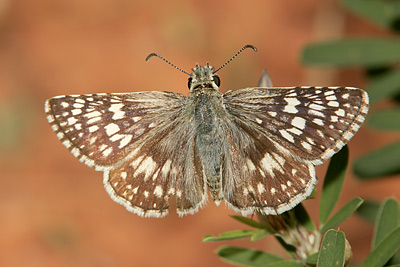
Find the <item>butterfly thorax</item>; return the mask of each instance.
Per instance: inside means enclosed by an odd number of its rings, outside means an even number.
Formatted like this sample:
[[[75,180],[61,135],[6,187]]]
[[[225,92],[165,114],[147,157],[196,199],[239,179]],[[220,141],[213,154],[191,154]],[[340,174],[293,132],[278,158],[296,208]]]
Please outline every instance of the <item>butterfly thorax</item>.
[[[223,136],[220,125],[222,120],[226,115],[226,111],[223,104],[223,95],[218,91],[219,79],[213,72],[212,66],[207,65],[203,67],[196,66],[193,70],[193,74],[189,80],[190,91],[189,102],[192,106],[193,117],[196,136],[195,137],[196,150],[199,155],[204,174],[207,180],[208,187],[212,198],[218,203],[223,197],[221,189],[221,173],[222,151],[222,144]]]

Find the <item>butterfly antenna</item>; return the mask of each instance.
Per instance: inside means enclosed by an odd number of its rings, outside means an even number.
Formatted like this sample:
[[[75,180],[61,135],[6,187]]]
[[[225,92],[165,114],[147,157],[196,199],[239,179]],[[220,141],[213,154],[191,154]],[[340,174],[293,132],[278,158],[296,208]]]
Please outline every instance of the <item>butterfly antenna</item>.
[[[253,49],[255,52],[259,52],[258,51],[256,47],[252,45],[246,45],[240,49],[235,55],[224,64],[216,70],[213,72],[215,73],[224,67],[240,54],[242,52],[246,49],[249,48]]]
[[[173,67],[186,74],[190,76],[191,74],[187,72],[176,66],[164,58],[160,55],[156,53],[152,53],[148,55],[145,60],[147,62],[153,57],[157,57],[161,59]]]

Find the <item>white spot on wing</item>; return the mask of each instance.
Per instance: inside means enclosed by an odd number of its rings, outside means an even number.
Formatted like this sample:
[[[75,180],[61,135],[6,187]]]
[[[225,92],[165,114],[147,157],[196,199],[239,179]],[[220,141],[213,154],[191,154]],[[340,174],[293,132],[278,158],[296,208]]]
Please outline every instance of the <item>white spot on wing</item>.
[[[71,125],[75,124],[77,121],[77,119],[73,117],[69,117],[71,118],[68,118],[68,124]]]
[[[324,106],[315,104],[311,104],[310,103],[309,108],[319,111],[324,110],[325,108]]]
[[[312,146],[308,143],[304,141],[301,141],[301,145],[309,152],[312,151]]]
[[[155,196],[161,198],[163,195],[163,190],[160,185],[159,185],[155,187],[154,194]]]
[[[277,161],[268,153],[266,153],[264,157],[261,161],[261,166],[262,166],[264,171],[268,172],[271,177],[274,177],[275,175],[273,171],[274,170],[278,170],[281,172],[283,172],[283,170]]]
[[[261,183],[259,183],[257,187],[259,194],[263,194],[261,193],[265,192],[265,186]]]
[[[170,170],[171,166],[171,160],[168,159],[164,164],[161,170],[162,174],[165,176],[167,175]]]
[[[293,143],[294,143],[294,139],[292,135],[287,132],[286,130],[283,129],[279,130],[279,131],[284,138],[289,141]]]
[[[100,128],[99,127],[95,125],[90,127],[89,126],[88,131],[91,133],[96,131]]]
[[[120,142],[119,149],[120,147],[120,149],[124,147],[131,141],[132,137],[132,135],[124,135],[124,136]]]
[[[247,160],[246,160],[249,171],[253,171],[257,169],[256,168],[254,164],[251,160],[252,159],[247,158]]]
[[[326,100],[330,101],[334,101],[338,99],[337,98],[335,95],[331,95],[327,97],[326,96]]]
[[[292,125],[300,129],[304,129],[305,127],[305,119],[300,117],[294,117],[291,122]]]
[[[286,131],[288,131],[293,133],[297,135],[298,135],[302,134],[302,130],[301,132],[298,128],[291,128]]]
[[[106,157],[111,154],[113,150],[112,147],[108,147],[110,148],[105,149],[102,154],[103,154],[104,157]]]
[[[120,129],[118,125],[113,123],[112,123],[108,124],[108,125],[104,127],[106,131],[106,133],[109,137],[110,136],[118,132]]]
[[[89,113],[88,113],[84,115],[85,117],[89,119],[95,117],[101,116],[102,114],[98,111],[94,111]]]
[[[341,117],[345,116],[345,111],[342,109],[337,109],[339,110],[335,111],[335,115],[336,114],[339,116],[343,116]]]
[[[316,119],[313,119],[313,123],[318,124],[316,125],[324,126],[324,124],[322,120],[318,118],[314,118]]]
[[[114,116],[113,114],[112,119],[117,120],[117,119],[121,119],[125,117],[125,112],[120,109],[124,106],[124,105],[120,103],[116,104],[111,104],[109,111],[114,113]]]
[[[70,112],[72,112],[72,115],[78,115],[82,113],[82,110],[80,109],[74,109]]]
[[[145,173],[145,174],[144,180],[147,180],[149,176],[153,173],[157,165],[155,161],[149,156],[150,157],[145,158],[138,167],[135,173],[136,174],[141,173]]]
[[[339,102],[335,101],[330,101],[326,104],[329,106],[334,107],[339,107]]]

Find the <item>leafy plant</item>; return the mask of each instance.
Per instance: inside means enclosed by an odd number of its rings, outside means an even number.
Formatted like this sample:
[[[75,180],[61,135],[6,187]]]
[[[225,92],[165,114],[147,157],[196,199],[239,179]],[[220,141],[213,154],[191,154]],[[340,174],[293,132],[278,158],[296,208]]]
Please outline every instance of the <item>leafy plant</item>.
[[[276,216],[268,216],[257,213],[258,221],[240,216],[232,216],[232,218],[252,228],[248,230],[238,230],[222,233],[217,236],[208,235],[203,238],[203,242],[225,241],[250,237],[250,241],[257,241],[272,234],[293,259],[289,260],[267,252],[246,248],[241,248],[229,246],[224,246],[218,249],[217,254],[223,259],[229,262],[245,266],[345,266],[352,256],[351,247],[342,231],[335,230],[338,226],[359,208],[363,200],[357,197],[351,200],[341,208],[335,214],[331,215],[333,209],[336,205],[342,188],[348,159],[348,150],[345,146],[340,152],[333,156],[328,168],[323,185],[319,215],[319,228],[310,218],[307,212],[301,204],[286,213]],[[387,199],[379,207],[375,217],[375,229],[371,252],[361,266],[390,266],[385,264],[392,260],[391,264],[400,264],[400,255],[395,253],[400,249],[400,211],[397,201],[393,199]]]
[[[390,197],[380,204],[372,201],[364,201],[358,197],[354,198],[332,215],[343,186],[348,160],[348,150],[345,146],[341,151],[332,157],[324,180],[320,203],[318,227],[310,218],[307,212],[301,204],[286,213],[276,216],[268,216],[257,214],[258,221],[240,216],[232,216],[232,218],[250,227],[248,230],[239,230],[222,233],[217,236],[208,235],[203,238],[204,242],[225,241],[249,237],[250,241],[257,241],[271,235],[275,237],[290,256],[290,260],[267,252],[253,249],[223,246],[217,250],[217,254],[224,260],[231,263],[248,266],[347,266],[352,255],[352,250],[344,232],[335,229],[356,210],[358,215],[375,225],[370,254],[362,263],[362,267],[400,266],[400,212],[398,202]],[[352,38],[308,45],[303,51],[302,62],[311,65],[344,67],[356,66],[365,68],[369,79],[368,90],[372,107],[367,123],[368,128],[384,131],[400,131],[400,38]],[[353,165],[353,170],[360,179],[366,180],[400,173],[400,140],[359,158]],[[383,1],[379,0],[341,0],[344,6],[377,24],[398,34],[400,30],[400,0]],[[392,101],[392,107],[375,111],[374,106],[384,100]],[[271,82],[267,74],[264,72],[259,84],[271,86]]]
[[[394,33],[392,38],[353,38],[323,42],[310,45],[305,48],[302,55],[302,62],[309,65],[320,66],[350,67],[354,66],[363,67],[366,71],[369,81],[366,89],[369,94],[371,107],[369,116],[366,122],[367,126],[378,131],[400,131],[400,37],[400,4],[399,0],[384,1],[380,0],[341,0],[343,5],[354,12],[359,14],[374,23]],[[400,140],[363,156],[353,163],[353,172],[361,179],[371,179],[400,173]],[[376,104],[386,100],[392,103],[388,108],[375,109]]]

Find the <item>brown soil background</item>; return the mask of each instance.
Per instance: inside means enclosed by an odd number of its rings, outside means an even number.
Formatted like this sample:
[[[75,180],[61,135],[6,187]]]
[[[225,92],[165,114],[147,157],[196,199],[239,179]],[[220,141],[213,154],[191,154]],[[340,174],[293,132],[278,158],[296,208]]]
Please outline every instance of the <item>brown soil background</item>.
[[[150,52],[157,52],[188,72],[196,62],[203,64],[208,61],[217,68],[245,44],[250,43],[259,48],[259,53],[246,51],[220,73],[222,91],[256,85],[262,70],[267,69],[276,86],[309,85],[341,85],[365,87],[363,71],[356,69],[341,70],[306,68],[299,63],[301,49],[310,42],[350,36],[386,36],[390,34],[347,12],[334,1],[300,0],[263,1],[211,0],[195,1],[171,0],[167,1],[89,0],[54,1],[50,0],[0,0],[0,112],[8,121],[1,130],[4,134],[11,131],[10,136],[2,136],[0,155],[0,266],[228,266],[213,253],[222,243],[201,243],[203,235],[245,228],[229,217],[234,212],[210,203],[196,215],[179,218],[173,209],[170,215],[162,219],[144,219],[128,212],[109,198],[102,185],[102,173],[94,171],[76,160],[58,140],[47,123],[43,109],[45,99],[62,94],[79,94],[101,92],[125,92],[149,90],[165,90],[187,94],[187,76],[173,69],[160,60],[143,61]],[[389,196],[399,197],[400,180],[394,178],[363,183],[355,179],[349,171],[338,207],[357,196],[380,200]],[[354,216],[341,225],[353,248],[355,262],[364,259],[369,251],[372,226]],[[363,127],[350,143],[351,160],[399,137],[375,132]],[[255,243],[246,240],[223,243],[261,249],[287,257],[271,236]],[[318,200],[304,201],[313,218],[318,218]],[[327,165],[317,167],[317,174],[322,180]]]

